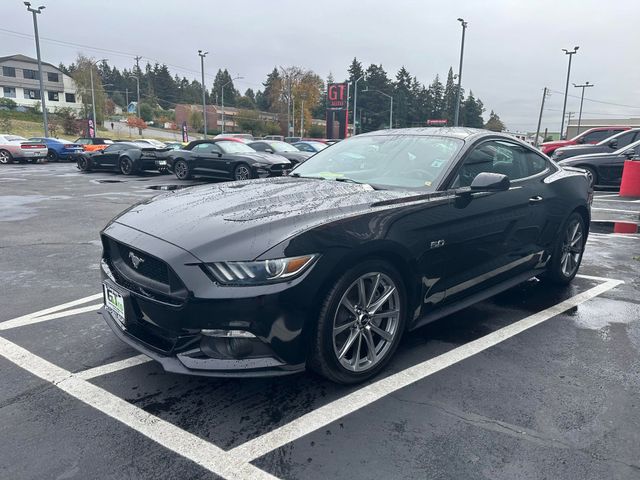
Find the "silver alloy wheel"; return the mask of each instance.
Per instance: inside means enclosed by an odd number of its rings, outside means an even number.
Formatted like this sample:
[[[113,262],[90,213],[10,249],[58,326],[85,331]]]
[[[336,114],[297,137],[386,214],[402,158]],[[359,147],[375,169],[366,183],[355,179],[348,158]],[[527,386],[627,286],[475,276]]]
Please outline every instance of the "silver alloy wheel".
[[[2,150],[1,152],[0,150],[0,164],[6,164],[10,163],[10,158],[11,160],[10,154],[6,151]]]
[[[344,368],[354,372],[362,372],[372,368],[385,358],[399,332],[398,328],[400,317],[400,298],[397,286],[389,276],[380,272],[370,272],[359,277],[347,288],[340,301],[333,320],[333,349],[337,359]]]
[[[583,239],[583,231],[581,222],[577,219],[575,219],[568,225],[562,247],[562,254],[560,264],[563,275],[569,277],[573,275],[577,269],[582,252],[584,240]]]
[[[180,179],[184,179],[187,177],[188,173],[188,167],[185,161],[180,160],[182,161],[179,161],[175,164],[174,169],[176,176]]]
[[[246,180],[251,178],[251,176],[249,168],[244,165],[238,165],[240,166],[236,167],[235,174],[235,180]]]

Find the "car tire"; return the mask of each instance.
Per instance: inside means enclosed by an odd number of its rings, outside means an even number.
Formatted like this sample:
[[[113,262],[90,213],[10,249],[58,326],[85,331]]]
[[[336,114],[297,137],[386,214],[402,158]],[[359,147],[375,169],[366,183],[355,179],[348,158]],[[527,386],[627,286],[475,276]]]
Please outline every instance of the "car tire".
[[[77,157],[76,162],[77,168],[81,171],[86,172],[90,172],[91,170],[91,163],[89,159],[85,156],[81,155]]]
[[[185,160],[181,159],[175,162],[173,167],[174,173],[177,179],[182,180],[189,180],[191,177],[191,171],[188,164]]]
[[[233,175],[234,180],[238,181],[243,180],[247,180],[253,178],[253,176],[250,166],[245,163],[240,163],[235,167]]]
[[[53,149],[49,149],[46,157],[47,161],[52,162],[57,162],[59,161],[59,157],[58,153],[54,150]]]
[[[132,175],[134,172],[134,167],[133,163],[131,159],[127,157],[122,157],[119,161],[119,168],[120,172],[124,175]]]
[[[4,165],[9,164],[13,162],[13,158],[11,154],[11,153],[6,150],[0,150],[0,164]]]
[[[542,278],[552,283],[564,285],[570,283],[578,272],[582,258],[586,243],[586,233],[585,222],[582,216],[574,211],[565,222],[560,232],[554,245],[548,268]]]
[[[392,357],[399,343],[405,327],[406,307],[406,292],[402,278],[398,271],[386,261],[374,259],[362,262],[345,272],[337,281],[324,298],[321,305],[311,354],[308,363],[310,368],[331,381],[343,384],[350,384],[362,382],[374,376],[382,370]],[[387,317],[379,315],[389,313]],[[381,296],[387,296],[386,301]]]
[[[596,172],[593,168],[584,166],[582,166],[578,168],[581,168],[588,172],[589,178],[589,185],[591,189],[595,188],[595,187],[598,183],[598,177]]]

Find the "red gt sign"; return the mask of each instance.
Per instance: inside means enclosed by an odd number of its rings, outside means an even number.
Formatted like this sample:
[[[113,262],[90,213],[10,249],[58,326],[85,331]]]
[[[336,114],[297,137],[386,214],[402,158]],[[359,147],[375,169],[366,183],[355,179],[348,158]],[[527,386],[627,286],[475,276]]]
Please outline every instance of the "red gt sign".
[[[327,108],[334,109],[346,109],[348,100],[347,90],[348,90],[346,81],[345,83],[333,83],[328,85],[327,94]]]
[[[447,124],[447,120],[445,119],[430,119],[426,121],[427,126],[446,126]]]

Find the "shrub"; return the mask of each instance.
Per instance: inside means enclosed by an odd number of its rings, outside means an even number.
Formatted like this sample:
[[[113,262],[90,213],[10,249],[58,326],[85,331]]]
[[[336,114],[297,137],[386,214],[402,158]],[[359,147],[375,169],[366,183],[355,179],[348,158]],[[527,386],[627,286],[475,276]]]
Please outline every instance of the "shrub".
[[[0,107],[4,107],[10,110],[14,110],[17,106],[17,103],[13,100],[9,98],[0,98]]]

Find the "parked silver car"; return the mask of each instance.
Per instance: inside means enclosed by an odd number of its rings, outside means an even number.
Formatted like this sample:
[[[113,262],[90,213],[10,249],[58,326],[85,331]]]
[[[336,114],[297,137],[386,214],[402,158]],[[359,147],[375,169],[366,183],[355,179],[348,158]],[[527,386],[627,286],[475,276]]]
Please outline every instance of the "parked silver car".
[[[0,134],[0,164],[8,164],[16,161],[21,162],[27,161],[34,162],[41,158],[47,157],[48,149],[44,143],[40,142],[29,141],[25,138],[20,136],[7,134]]]

